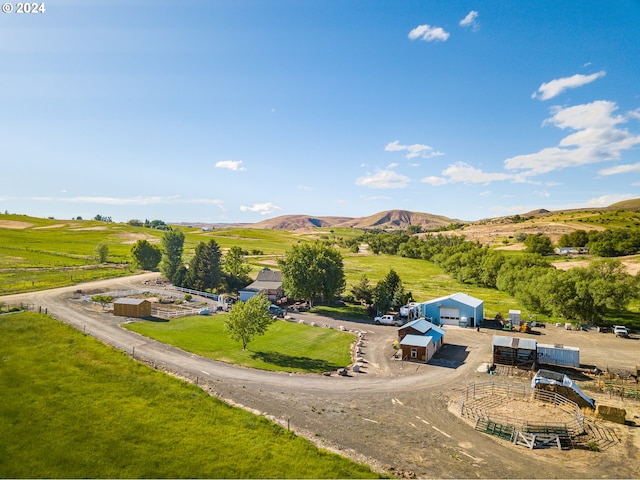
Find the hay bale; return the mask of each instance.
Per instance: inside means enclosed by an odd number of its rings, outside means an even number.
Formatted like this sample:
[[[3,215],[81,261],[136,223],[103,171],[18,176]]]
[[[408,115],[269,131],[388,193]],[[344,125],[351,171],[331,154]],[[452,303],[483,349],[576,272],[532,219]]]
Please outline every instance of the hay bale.
[[[627,410],[611,406],[601,405],[597,405],[596,410],[596,418],[609,421],[616,423],[623,424],[625,423],[626,411]]]

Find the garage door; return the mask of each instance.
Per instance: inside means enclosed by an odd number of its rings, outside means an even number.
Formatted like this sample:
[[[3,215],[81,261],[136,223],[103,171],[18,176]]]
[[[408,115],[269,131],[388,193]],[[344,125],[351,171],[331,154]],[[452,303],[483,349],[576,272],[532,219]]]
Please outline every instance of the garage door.
[[[442,325],[458,325],[460,318],[459,308],[440,307],[440,321]]]

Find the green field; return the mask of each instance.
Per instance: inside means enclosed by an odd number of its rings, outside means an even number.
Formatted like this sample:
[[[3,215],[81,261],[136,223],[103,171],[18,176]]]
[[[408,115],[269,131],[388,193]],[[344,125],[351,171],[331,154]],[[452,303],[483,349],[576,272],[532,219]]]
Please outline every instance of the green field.
[[[138,273],[130,269],[130,249],[136,240],[144,238],[157,245],[160,241],[163,231],[117,223],[109,223],[90,220],[65,220],[43,219],[18,215],[0,214],[0,295],[25,291],[40,290],[94,280]],[[411,292],[414,300],[423,301],[461,291],[485,301],[485,316],[492,317],[498,312],[504,313],[511,309],[521,309],[526,314],[517,301],[504,292],[460,283],[433,264],[424,260],[403,258],[398,256],[353,254],[345,249],[340,249],[343,256],[347,286],[345,294],[365,273],[373,285],[393,268],[403,281],[406,291]],[[356,229],[318,229],[305,233],[246,228],[215,229],[205,232],[198,228],[180,227],[185,233],[184,261],[188,262],[197,244],[214,238],[223,250],[237,245],[251,253],[247,258],[252,268],[251,274],[255,275],[262,267],[277,267],[277,260],[283,257],[289,248],[298,242],[314,240],[332,241],[339,237],[352,237],[362,233]],[[634,202],[627,211],[623,208],[582,211],[567,211],[528,220],[521,225],[552,221],[580,226],[586,224],[608,228],[620,227],[635,228],[640,224],[640,215]],[[316,312],[347,318],[363,318],[364,312],[356,306],[334,307],[317,306]],[[609,320],[613,322],[619,321],[631,326],[640,326],[637,313],[640,309],[640,301],[633,301],[628,311],[615,313]],[[95,246],[105,241],[109,248],[108,264],[95,265]]]
[[[350,348],[355,339],[352,334],[335,330],[282,321],[273,322],[264,336],[258,336],[248,344],[247,351],[243,351],[241,343],[232,341],[224,330],[224,315],[177,318],[167,322],[157,321],[145,321],[126,324],[125,327],[143,335],[205,357],[229,363],[265,370],[295,372],[313,372],[320,373],[344,367],[351,363]]]
[[[120,352],[44,315],[23,313],[0,316],[0,478],[369,478],[378,476],[366,467],[322,450],[265,419],[226,405],[194,386],[152,369]]]

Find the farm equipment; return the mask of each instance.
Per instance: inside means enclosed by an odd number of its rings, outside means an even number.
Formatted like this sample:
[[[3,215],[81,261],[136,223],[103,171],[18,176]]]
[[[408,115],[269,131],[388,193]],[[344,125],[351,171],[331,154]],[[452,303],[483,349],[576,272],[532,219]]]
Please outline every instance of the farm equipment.
[[[520,325],[520,330],[518,330],[522,333],[531,333],[531,327],[529,322],[522,322]]]

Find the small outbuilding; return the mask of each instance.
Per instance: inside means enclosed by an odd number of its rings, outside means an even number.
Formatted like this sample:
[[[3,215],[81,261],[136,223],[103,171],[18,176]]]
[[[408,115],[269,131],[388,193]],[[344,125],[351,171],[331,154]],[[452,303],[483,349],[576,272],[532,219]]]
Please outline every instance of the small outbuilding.
[[[435,325],[423,318],[407,323],[398,329],[399,345],[402,351],[402,359],[427,363],[443,344],[445,330]]]
[[[151,304],[148,300],[136,298],[125,298],[117,298],[113,303],[114,308],[113,311],[114,315],[137,318],[141,318],[151,316]]]
[[[497,364],[529,369],[537,364],[537,344],[536,340],[532,339],[494,335],[492,344],[493,352],[493,364]]]

